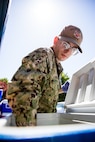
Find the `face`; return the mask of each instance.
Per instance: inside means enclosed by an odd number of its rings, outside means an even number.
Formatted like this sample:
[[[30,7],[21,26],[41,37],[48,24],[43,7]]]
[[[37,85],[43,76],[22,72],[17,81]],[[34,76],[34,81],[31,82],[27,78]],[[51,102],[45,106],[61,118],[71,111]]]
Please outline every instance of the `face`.
[[[59,61],[63,61],[67,59],[76,51],[78,51],[78,47],[73,43],[64,41],[60,39],[58,41],[54,43],[54,47],[53,47],[56,57]]]

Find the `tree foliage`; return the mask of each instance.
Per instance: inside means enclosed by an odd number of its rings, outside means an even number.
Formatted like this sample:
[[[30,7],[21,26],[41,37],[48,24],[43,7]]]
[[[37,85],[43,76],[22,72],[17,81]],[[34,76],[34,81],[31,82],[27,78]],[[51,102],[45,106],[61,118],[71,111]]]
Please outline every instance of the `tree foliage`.
[[[61,81],[63,85],[67,80],[71,79],[70,78],[67,74],[67,73],[62,72],[61,75]]]
[[[70,77],[65,73],[63,71],[61,74],[61,81],[63,85],[68,79],[69,81]],[[59,94],[59,97],[58,102],[60,102],[65,101],[66,93],[61,93],[63,94]]]
[[[7,84],[8,83],[8,79],[6,78],[1,78],[0,80],[1,82],[5,82]]]

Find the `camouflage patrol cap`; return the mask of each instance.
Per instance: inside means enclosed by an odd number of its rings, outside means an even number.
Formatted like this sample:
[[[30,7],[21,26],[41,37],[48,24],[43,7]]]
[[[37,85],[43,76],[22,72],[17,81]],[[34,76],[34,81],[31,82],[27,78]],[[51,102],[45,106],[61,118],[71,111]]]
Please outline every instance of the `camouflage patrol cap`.
[[[71,42],[77,45],[80,52],[82,53],[82,48],[81,50],[80,45],[83,39],[83,35],[81,31],[78,27],[70,25],[68,26],[66,26],[62,31],[59,36],[61,36],[63,40],[70,42]]]

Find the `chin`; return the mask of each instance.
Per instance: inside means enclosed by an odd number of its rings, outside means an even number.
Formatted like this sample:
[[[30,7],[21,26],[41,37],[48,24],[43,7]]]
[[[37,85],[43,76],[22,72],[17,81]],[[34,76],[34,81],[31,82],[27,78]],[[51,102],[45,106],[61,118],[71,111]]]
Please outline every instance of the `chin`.
[[[58,60],[60,61],[64,61],[68,58],[62,58],[60,59]]]

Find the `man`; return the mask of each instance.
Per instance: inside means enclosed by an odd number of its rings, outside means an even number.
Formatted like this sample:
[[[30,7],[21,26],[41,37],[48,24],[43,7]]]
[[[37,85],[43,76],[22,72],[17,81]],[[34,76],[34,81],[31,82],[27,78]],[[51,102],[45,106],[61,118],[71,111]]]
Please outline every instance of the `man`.
[[[17,127],[18,126],[32,126],[36,125],[36,119],[37,112],[48,113],[56,112],[56,108],[58,97],[59,91],[61,88],[61,84],[59,80],[60,76],[60,74],[63,70],[60,61],[63,61],[69,58],[71,55],[76,54],[80,51],[82,54],[82,50],[80,47],[83,37],[81,30],[77,27],[71,25],[66,27],[65,27],[61,33],[57,36],[54,38],[54,42],[52,47],[50,48],[41,48],[37,49],[22,59],[22,64],[14,75],[11,82],[8,87],[8,91],[7,98],[9,102],[9,104],[12,108],[15,118]]]

